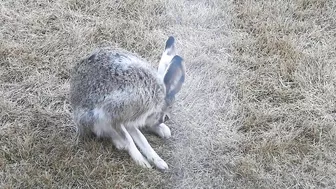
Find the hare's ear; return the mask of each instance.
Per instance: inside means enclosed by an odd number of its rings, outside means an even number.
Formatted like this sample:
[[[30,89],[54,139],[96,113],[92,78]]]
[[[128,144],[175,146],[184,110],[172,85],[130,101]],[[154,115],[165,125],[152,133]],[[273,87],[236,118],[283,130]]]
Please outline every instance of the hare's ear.
[[[169,65],[173,58],[176,54],[175,44],[175,40],[173,36],[171,36],[167,39],[164,52],[162,54],[159,64],[158,70],[158,74],[163,77]]]
[[[183,63],[183,59],[180,56],[176,55],[175,55],[171,61],[164,76],[164,83],[166,87],[166,98],[170,99],[174,99],[175,95],[179,92],[185,80],[185,67]]]

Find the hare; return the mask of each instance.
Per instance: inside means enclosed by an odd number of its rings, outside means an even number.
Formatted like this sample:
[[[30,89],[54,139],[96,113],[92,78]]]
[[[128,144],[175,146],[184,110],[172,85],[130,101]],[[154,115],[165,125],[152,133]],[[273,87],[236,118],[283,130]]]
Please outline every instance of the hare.
[[[168,116],[175,99],[175,95],[180,91],[185,79],[185,68],[182,57],[176,55],[175,40],[172,36],[168,38],[157,70],[151,67],[145,60],[134,54],[123,50],[107,48],[100,48],[74,66],[72,70],[70,84],[70,100],[73,111],[74,120],[77,126],[78,132],[81,136],[88,134],[93,134],[98,137],[110,137],[115,147],[120,150],[126,150],[133,160],[139,165],[144,167],[151,168],[151,162],[159,169],[163,170],[168,169],[168,165],[152,148],[143,134],[141,133],[140,128],[145,127],[159,136],[163,138],[168,138],[172,135],[169,127],[164,123]]]

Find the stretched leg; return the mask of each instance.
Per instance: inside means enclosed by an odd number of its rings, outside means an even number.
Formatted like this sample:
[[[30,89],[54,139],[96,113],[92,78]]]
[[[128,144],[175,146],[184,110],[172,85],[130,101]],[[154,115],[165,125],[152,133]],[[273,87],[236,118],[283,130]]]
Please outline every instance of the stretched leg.
[[[155,164],[157,168],[162,169],[168,169],[168,166],[166,162],[159,157],[159,156],[153,149],[150,145],[145,137],[140,131],[138,128],[134,127],[127,127],[126,126],[127,130],[133,139],[136,144],[143,153],[147,158],[147,159]]]
[[[143,167],[151,168],[150,164],[148,162],[145,158],[140,152],[133,141],[132,138],[123,125],[120,125],[120,127],[113,127],[110,121],[103,116],[100,116],[99,118],[94,125],[94,133],[99,137],[106,136],[104,137],[109,137],[112,139],[113,143],[117,149],[121,149],[126,150],[133,160],[139,165]]]
[[[154,133],[162,138],[170,138],[171,136],[171,132],[168,126],[167,127],[164,123],[160,123],[162,124],[151,126],[152,127],[148,127],[148,130]]]
[[[151,168],[150,164],[148,162],[145,158],[140,152],[137,148],[132,138],[123,125],[121,125],[121,134],[125,137],[121,137],[124,138],[124,145],[122,146],[121,147],[128,151],[129,154],[134,161],[139,165],[144,167]],[[119,139],[115,141],[113,138],[114,143],[119,145],[119,149],[120,147],[120,141]]]

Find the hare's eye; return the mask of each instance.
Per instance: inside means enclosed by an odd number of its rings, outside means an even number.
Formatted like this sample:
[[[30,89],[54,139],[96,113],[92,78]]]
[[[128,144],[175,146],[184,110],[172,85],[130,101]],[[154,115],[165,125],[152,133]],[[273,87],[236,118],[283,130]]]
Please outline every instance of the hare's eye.
[[[164,115],[164,120],[163,118],[164,122],[165,122],[169,120],[169,116],[168,115]]]

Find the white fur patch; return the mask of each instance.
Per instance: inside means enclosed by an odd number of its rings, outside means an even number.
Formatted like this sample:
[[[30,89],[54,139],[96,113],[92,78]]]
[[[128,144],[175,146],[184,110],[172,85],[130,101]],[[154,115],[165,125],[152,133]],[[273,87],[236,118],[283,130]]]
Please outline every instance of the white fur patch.
[[[162,123],[158,126],[154,126],[150,128],[152,132],[156,133],[156,134],[162,138],[170,138],[171,136],[171,132],[169,127],[163,123]]]
[[[101,109],[97,109],[96,107],[93,111],[94,115],[94,117],[96,117],[98,121],[95,122],[94,126],[93,131],[96,135],[100,137],[106,135],[110,135],[111,132],[113,132],[113,130],[110,124],[109,119],[106,115],[104,111]]]
[[[132,159],[139,165],[146,168],[151,168],[151,166],[147,160],[145,158],[140,152],[137,148],[130,134],[127,130],[122,124],[121,127],[121,128],[124,133],[125,133],[127,145],[127,150]]]
[[[168,169],[168,165],[167,164],[153,149],[150,145],[145,137],[138,128],[129,128],[127,129],[130,135],[133,139],[135,143],[147,158],[150,161],[154,163],[156,167],[162,170],[164,169]]]

